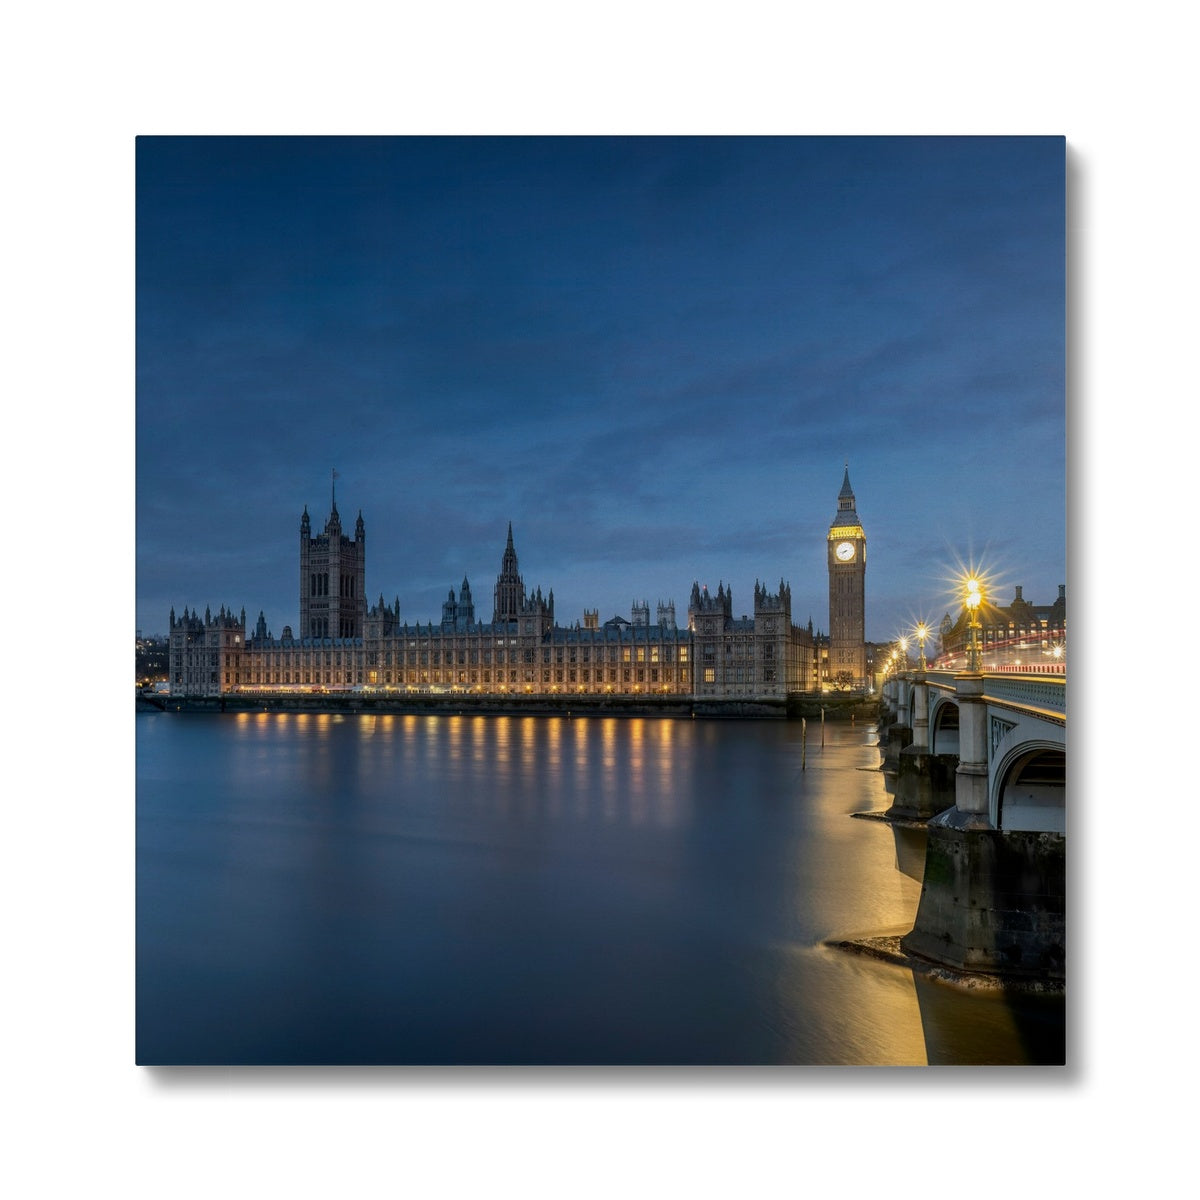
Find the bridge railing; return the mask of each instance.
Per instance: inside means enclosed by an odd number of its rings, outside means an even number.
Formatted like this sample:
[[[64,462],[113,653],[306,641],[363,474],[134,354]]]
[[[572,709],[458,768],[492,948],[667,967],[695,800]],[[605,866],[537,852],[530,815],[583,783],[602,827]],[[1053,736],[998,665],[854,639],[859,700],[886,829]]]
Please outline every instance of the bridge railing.
[[[1066,673],[1059,674],[992,672],[984,671],[983,675],[984,683],[984,699],[1039,713],[1049,713],[1066,717]],[[948,692],[955,692],[957,672],[949,671],[928,671],[927,676],[928,684]]]
[[[985,675],[984,700],[1006,703],[1029,711],[1054,714],[1066,718],[1066,676],[1026,675]]]

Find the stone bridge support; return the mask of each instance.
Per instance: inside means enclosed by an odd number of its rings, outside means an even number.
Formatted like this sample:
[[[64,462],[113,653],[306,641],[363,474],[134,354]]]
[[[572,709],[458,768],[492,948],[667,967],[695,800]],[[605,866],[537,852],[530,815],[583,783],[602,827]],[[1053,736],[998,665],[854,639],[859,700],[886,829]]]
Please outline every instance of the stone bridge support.
[[[1061,981],[1065,978],[1065,838],[1056,834],[976,828],[955,828],[933,822],[929,825],[922,893],[913,930],[900,940],[904,952],[962,970]]]
[[[897,676],[892,680],[890,685],[893,690],[894,718],[891,724],[886,726],[881,737],[881,744],[883,748],[883,770],[889,774],[898,774],[900,754],[912,741],[912,729],[910,724],[911,684],[905,677]]]
[[[943,823],[962,829],[990,828],[988,796],[989,779],[987,744],[987,711],[984,699],[984,681],[981,675],[964,675],[956,678],[959,713],[959,761],[956,773],[954,808],[943,814]]]
[[[924,672],[919,672],[911,683],[911,743],[900,748],[897,755],[897,778],[894,802],[888,811],[888,817],[914,820],[927,820],[955,804],[957,756],[949,755],[934,756],[929,752],[928,685]]]

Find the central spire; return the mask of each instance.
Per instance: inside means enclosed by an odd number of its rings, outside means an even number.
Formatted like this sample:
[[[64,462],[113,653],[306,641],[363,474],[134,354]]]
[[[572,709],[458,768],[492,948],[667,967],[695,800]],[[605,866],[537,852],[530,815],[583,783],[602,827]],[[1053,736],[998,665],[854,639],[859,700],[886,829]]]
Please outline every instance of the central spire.
[[[508,527],[506,548],[502,560],[502,574],[516,574],[518,567],[513,538],[512,525],[510,520]]]
[[[513,541],[512,525],[510,520],[508,527],[506,547],[503,555],[501,570],[495,586],[493,620],[497,622],[517,619],[526,599],[524,584],[519,574],[517,557]]]

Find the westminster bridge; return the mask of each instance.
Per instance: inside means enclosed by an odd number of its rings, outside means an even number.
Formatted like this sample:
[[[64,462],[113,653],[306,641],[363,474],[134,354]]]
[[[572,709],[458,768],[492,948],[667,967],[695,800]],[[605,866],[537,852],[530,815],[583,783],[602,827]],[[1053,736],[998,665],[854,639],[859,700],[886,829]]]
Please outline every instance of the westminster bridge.
[[[1066,704],[1066,677],[1064,667],[1044,673],[919,671],[899,672],[884,681],[879,735],[883,769],[895,786],[888,817],[897,823],[922,823],[928,832],[921,900],[913,931],[901,940],[905,951],[962,969],[1061,980],[1065,978]]]
[[[895,814],[929,818],[953,806],[955,823],[967,827],[1065,833],[1066,672],[1047,674],[927,672],[903,673],[888,679],[883,687],[885,770],[897,774]],[[928,791],[923,787],[922,772],[905,769],[924,759],[945,763],[954,760],[953,788],[938,787],[939,772],[924,772],[932,777]]]

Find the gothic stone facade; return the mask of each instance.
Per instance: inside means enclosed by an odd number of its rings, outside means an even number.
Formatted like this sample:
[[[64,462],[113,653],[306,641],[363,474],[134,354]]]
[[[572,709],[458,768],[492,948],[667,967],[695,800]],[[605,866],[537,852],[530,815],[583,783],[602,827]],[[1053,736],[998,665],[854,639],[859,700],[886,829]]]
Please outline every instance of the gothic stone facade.
[[[286,626],[278,639],[269,633],[263,614],[247,637],[246,619],[223,607],[218,614],[170,613],[170,684],[172,694],[190,696],[245,691],[378,689],[384,692],[454,692],[488,694],[589,694],[691,696],[721,698],[781,697],[818,688],[813,629],[792,624],[790,587],[781,580],[777,593],[755,584],[754,617],[733,618],[731,592],[721,584],[715,597],[694,583],[685,628],[677,626],[674,603],[659,603],[653,625],[648,602],[634,603],[629,622],[617,616],[601,625],[595,612],[587,612],[583,625],[561,626],[555,623],[553,592],[528,591],[519,572],[511,526],[494,590],[491,621],[478,621],[468,579],[447,594],[439,624],[401,622],[399,601],[365,606],[365,533],[360,513],[353,540],[343,535],[335,504],[323,535],[313,538],[306,509],[301,520],[300,637]]]

